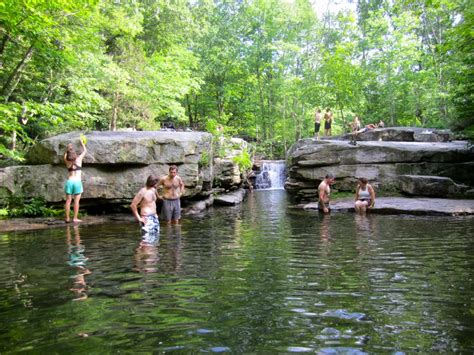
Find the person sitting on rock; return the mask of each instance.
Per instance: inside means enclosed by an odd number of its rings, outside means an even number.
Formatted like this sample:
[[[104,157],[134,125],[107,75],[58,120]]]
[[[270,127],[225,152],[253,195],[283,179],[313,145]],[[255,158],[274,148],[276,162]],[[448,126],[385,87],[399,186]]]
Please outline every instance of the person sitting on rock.
[[[365,213],[368,208],[372,208],[375,203],[375,192],[372,186],[369,184],[367,178],[361,177],[358,184],[356,188],[355,198],[355,202],[354,206],[357,213]]]
[[[357,144],[356,141],[357,135],[374,129],[379,127],[379,124],[368,124],[363,128],[352,132],[351,139],[349,143],[350,144],[356,145]],[[382,123],[383,125],[383,121],[381,121]]]

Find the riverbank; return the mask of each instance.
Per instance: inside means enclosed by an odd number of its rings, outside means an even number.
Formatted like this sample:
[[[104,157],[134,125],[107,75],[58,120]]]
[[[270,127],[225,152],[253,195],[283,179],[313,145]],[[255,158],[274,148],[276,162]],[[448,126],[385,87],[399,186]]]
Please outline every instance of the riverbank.
[[[42,229],[58,227],[63,227],[67,225],[91,225],[107,223],[121,222],[121,223],[125,222],[136,223],[133,217],[128,214],[112,214],[114,215],[96,216],[86,216],[82,217],[82,222],[76,224],[72,223],[67,224],[64,220],[50,217],[44,218],[17,218],[2,220],[0,220],[0,232],[22,231]]]

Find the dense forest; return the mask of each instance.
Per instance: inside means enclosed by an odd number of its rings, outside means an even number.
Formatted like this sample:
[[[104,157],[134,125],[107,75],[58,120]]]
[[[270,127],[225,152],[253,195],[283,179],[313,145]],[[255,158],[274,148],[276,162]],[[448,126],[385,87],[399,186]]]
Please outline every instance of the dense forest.
[[[213,131],[220,126],[227,135],[239,136],[256,143],[257,154],[267,157],[282,157],[286,149],[298,138],[313,136],[313,118],[315,110],[330,107],[335,115],[334,134],[345,132],[354,114],[360,115],[364,124],[383,119],[387,125],[450,128],[464,133],[473,130],[473,51],[474,5],[468,0],[356,0],[351,6],[337,11],[317,0],[195,0],[191,1],[147,0],[3,0],[0,5],[0,155],[4,161],[21,162],[25,152],[38,139],[73,130],[116,130],[128,127],[141,130],[155,130],[172,122],[176,128]]]

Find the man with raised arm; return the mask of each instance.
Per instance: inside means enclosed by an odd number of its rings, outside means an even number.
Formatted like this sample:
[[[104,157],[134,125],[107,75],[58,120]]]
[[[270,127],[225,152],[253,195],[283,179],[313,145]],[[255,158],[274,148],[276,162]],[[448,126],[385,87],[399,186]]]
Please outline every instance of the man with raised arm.
[[[181,178],[178,174],[178,170],[177,166],[173,165],[169,167],[169,174],[162,177],[159,181],[157,186],[159,192],[158,196],[163,199],[163,204],[161,212],[162,219],[168,223],[177,224],[181,218],[181,211],[180,198],[184,192],[184,184]]]

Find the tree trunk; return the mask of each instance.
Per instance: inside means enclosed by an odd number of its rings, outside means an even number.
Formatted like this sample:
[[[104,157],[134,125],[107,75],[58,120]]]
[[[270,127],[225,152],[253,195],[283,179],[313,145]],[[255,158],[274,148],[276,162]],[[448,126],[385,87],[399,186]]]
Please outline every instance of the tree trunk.
[[[0,56],[2,56],[7,43],[10,37],[9,36],[7,33],[5,33],[0,43]]]
[[[114,92],[113,97],[112,114],[111,121],[109,127],[109,128],[111,131],[115,131],[118,129],[117,128],[118,108],[120,95],[116,92]]]
[[[192,110],[191,99],[189,94],[188,93],[185,97],[185,102],[187,107],[188,115],[189,127],[193,127],[193,117]]]
[[[31,58],[33,54],[34,48],[32,44],[28,49],[23,58],[20,62],[16,67],[7,80],[2,89],[2,92],[5,97],[4,103],[6,103],[15,89],[21,78],[21,73],[23,69],[27,63]]]
[[[26,106],[23,102],[22,110],[21,114],[18,120],[19,123],[25,125],[27,124],[28,120],[26,113],[27,111]],[[11,150],[14,151],[16,150],[17,142],[17,132],[15,129],[12,133],[12,137]]]

